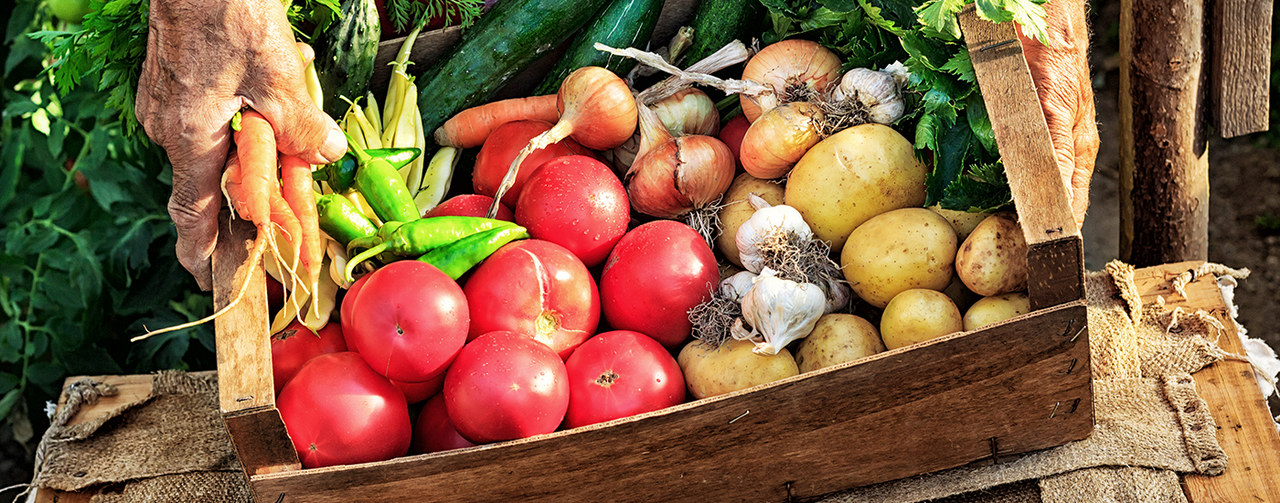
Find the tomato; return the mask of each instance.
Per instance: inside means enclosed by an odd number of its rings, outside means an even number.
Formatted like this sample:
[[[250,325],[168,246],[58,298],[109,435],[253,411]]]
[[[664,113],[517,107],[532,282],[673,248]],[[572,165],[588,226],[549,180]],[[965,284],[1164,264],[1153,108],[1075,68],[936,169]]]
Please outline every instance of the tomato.
[[[274,313],[278,311],[284,306],[285,296],[285,292],[282,284],[269,275],[265,275],[267,302],[268,300],[268,308],[270,312]]]
[[[53,14],[61,20],[67,23],[81,23],[85,15],[91,12],[90,4],[89,0],[48,0],[48,5]]]
[[[433,266],[416,260],[404,260],[389,264],[369,274],[368,280],[358,291],[351,309],[351,324],[344,324],[344,335],[357,352],[379,373],[391,379],[410,382],[424,382],[441,374],[457,354],[465,342],[469,326],[468,304],[462,290],[453,280]]]
[[[340,326],[335,323],[330,323],[317,332],[313,332],[296,319],[283,330],[271,336],[272,367],[275,390],[277,395],[288,381],[294,377],[307,361],[316,356],[328,353],[348,351]]]
[[[384,377],[373,371],[360,356],[352,352],[339,352],[318,356],[310,360],[284,388],[277,399],[276,405],[303,466],[307,468],[385,460],[406,454],[410,443],[411,429],[408,410],[403,394]]]
[[[405,396],[406,402],[410,404],[415,404],[423,401],[439,393],[443,387],[444,374],[442,374],[423,382],[407,382],[392,380],[389,381],[400,390]]]
[[[437,452],[468,447],[476,445],[460,435],[448,416],[443,394],[436,394],[427,401],[414,424],[410,452],[415,454]]]
[[[614,245],[626,232],[630,217],[630,208],[625,189],[620,181],[607,166],[593,158],[586,156],[564,156],[547,161],[535,170],[526,183],[517,203],[515,221],[526,228],[533,238],[549,241],[565,247],[590,268],[604,261]]]
[[[371,275],[372,274],[365,274],[357,279],[346,292],[343,297],[339,312],[339,318],[344,330],[348,333],[351,331],[351,324],[353,320],[352,310],[358,293]],[[351,350],[357,350],[352,345]],[[351,341],[348,341],[349,346]]]
[[[743,115],[738,115],[724,124],[718,136],[719,139],[729,147],[733,154],[738,166],[741,166],[740,157],[741,144],[747,130],[751,124]]]
[[[466,216],[485,217],[494,199],[490,196],[475,194],[462,194],[446,200],[425,213],[422,217],[449,216]],[[515,222],[514,212],[505,205],[499,205],[496,219]]]
[[[569,402],[569,389],[566,369],[561,359],[547,346],[516,332],[499,331],[482,335],[466,345],[446,374],[443,394],[449,418],[462,436],[473,443],[485,443],[522,438],[554,431],[564,418]]]
[[[611,253],[602,271],[600,289],[604,315],[614,329],[632,330],[648,335],[669,348],[679,347],[691,334],[691,326],[687,313],[710,295],[719,278],[715,256],[704,239],[688,225],[669,220],[658,220],[638,226],[623,237]]]
[[[525,120],[506,123],[494,130],[478,152],[473,172],[473,185],[475,192],[492,197],[496,192],[498,186],[519,153],[532,138],[550,129],[553,124],[537,120]],[[532,172],[545,162],[554,158],[568,155],[587,154],[589,151],[571,139],[564,139],[543,149],[532,152],[521,164],[512,187],[502,198],[502,202],[509,207],[515,207],[521,191]]]
[[[502,330],[518,332],[550,347],[563,358],[595,332],[600,317],[600,300],[594,280],[583,264],[565,248],[546,241],[530,239],[507,244],[489,257],[474,270],[464,289],[471,309],[471,326],[468,338],[473,339],[485,333]]]
[[[685,396],[685,384],[679,365],[663,345],[643,334],[632,331],[621,330],[598,334],[578,347],[566,362],[570,391],[570,401],[565,420],[566,427],[572,428],[662,409],[681,403]]]

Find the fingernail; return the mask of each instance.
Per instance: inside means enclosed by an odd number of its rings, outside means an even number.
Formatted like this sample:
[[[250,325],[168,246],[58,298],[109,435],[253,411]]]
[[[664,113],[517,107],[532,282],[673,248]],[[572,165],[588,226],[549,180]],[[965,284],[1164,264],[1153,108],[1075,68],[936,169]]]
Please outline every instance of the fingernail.
[[[343,156],[347,149],[347,139],[340,129],[334,126],[330,131],[326,140],[322,154],[325,158],[327,162],[333,162],[338,160]]]

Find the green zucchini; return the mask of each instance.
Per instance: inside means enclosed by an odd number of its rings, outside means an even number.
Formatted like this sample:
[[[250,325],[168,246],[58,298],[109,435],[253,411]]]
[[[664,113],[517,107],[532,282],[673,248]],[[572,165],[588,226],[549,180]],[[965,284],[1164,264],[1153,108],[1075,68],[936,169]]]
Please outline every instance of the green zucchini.
[[[594,48],[594,43],[598,42],[616,48],[632,47],[649,41],[665,0],[612,0],[596,17],[595,21],[585,27],[571,44],[563,58],[559,61],[535,91],[535,96],[556,93],[563,79],[574,70],[588,66],[598,66],[606,68],[623,77],[637,63],[632,59],[608,54]]]
[[[349,105],[337,97],[344,96],[353,100],[364,95],[373,73],[381,31],[377,8],[374,0],[343,0],[340,7],[340,14],[324,32],[313,40],[314,60],[324,97],[324,111],[334,118],[340,118]]]
[[[738,39],[749,45],[751,34],[759,32],[763,20],[767,19],[766,12],[759,0],[701,0],[695,12],[691,26],[693,30],[693,42],[680,60],[682,67],[692,64],[714,53],[733,40]]]
[[[418,79],[419,91],[418,101],[422,115],[423,130],[429,136],[449,118],[462,110],[485,102],[509,80],[541,56],[566,40],[600,10],[606,0],[504,0],[499,2],[464,33],[450,56],[435,63]]]

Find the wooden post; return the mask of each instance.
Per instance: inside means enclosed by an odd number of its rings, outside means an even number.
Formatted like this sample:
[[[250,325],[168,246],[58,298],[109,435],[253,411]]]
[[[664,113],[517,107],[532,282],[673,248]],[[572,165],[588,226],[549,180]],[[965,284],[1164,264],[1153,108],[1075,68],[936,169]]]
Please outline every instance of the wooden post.
[[[1212,43],[1212,72],[1211,97],[1214,126],[1218,134],[1226,138],[1267,130],[1269,125],[1269,91],[1273,0],[1217,0],[1212,3],[1211,37]]]
[[[1206,21],[1204,0],[1122,0],[1121,16],[1120,167],[1121,228],[1120,257],[1139,267],[1179,261],[1208,259],[1208,201],[1207,102]]]

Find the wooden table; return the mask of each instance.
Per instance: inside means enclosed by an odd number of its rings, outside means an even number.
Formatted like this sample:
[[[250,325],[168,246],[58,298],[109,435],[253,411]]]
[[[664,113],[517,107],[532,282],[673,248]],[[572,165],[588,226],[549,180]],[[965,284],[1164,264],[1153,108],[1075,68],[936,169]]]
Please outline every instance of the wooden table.
[[[1256,384],[1251,366],[1245,361],[1224,360],[1194,374],[1199,393],[1210,407],[1218,429],[1218,439],[1229,458],[1227,471],[1221,476],[1186,475],[1183,479],[1184,492],[1192,503],[1223,502],[1280,502],[1280,439],[1267,406]],[[1244,354],[1243,349],[1219,289],[1211,277],[1198,279],[1187,286],[1185,299],[1171,290],[1170,279],[1199,264],[1192,262],[1139,269],[1134,278],[1145,302],[1155,302],[1156,297],[1163,296],[1167,306],[1194,310],[1203,309],[1222,321],[1227,330],[1217,343],[1229,353]],[[113,405],[149,393],[151,376],[102,376],[97,378],[117,385],[121,392],[119,397],[103,399],[97,405],[83,409],[72,422],[109,409]],[[33,499],[36,503],[87,503],[92,494],[37,491]],[[68,384],[80,377],[68,378]]]

